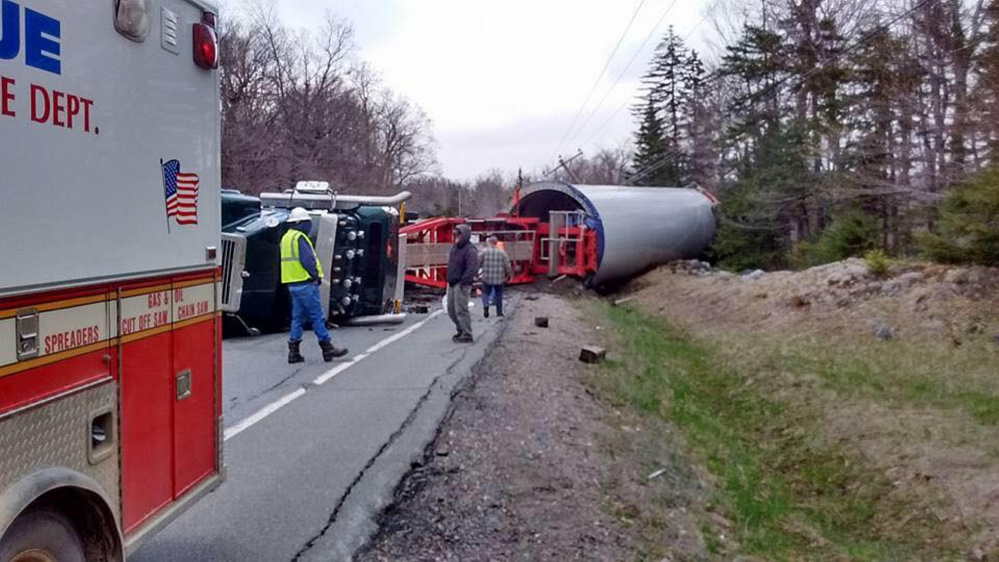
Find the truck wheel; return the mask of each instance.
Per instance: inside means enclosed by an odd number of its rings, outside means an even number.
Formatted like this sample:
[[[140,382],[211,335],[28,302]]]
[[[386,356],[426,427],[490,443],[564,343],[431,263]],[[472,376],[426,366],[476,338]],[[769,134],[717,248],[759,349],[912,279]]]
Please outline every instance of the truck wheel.
[[[0,562],[86,562],[82,543],[72,523],[63,515],[50,509],[41,508],[32,510],[18,517],[0,541]]]

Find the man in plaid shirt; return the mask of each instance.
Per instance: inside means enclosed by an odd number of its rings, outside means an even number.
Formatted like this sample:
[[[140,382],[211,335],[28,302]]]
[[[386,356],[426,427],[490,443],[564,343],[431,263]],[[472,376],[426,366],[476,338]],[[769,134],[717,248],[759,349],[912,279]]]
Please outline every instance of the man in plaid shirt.
[[[510,259],[504,251],[498,247],[498,239],[494,236],[490,236],[487,240],[487,246],[480,256],[481,276],[483,287],[483,297],[484,317],[489,318],[490,301],[496,306],[497,316],[503,317],[503,288],[505,283],[512,278],[513,272]]]

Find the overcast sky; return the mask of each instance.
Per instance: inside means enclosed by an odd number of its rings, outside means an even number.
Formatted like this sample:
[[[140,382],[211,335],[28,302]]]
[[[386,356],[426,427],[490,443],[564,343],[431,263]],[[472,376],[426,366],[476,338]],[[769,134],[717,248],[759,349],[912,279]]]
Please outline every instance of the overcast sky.
[[[380,74],[386,85],[423,107],[432,119],[442,173],[456,179],[469,179],[490,169],[539,171],[551,166],[558,152],[569,156],[579,148],[591,155],[597,146],[617,146],[629,140],[634,124],[628,109],[654,45],[671,24],[690,46],[701,47],[712,25],[704,19],[706,0],[350,0],[277,0],[279,13],[291,27],[314,27],[329,10],[353,23],[359,56],[370,63]],[[567,140],[561,142],[639,4],[640,11]],[[654,28],[652,39],[638,51]]]

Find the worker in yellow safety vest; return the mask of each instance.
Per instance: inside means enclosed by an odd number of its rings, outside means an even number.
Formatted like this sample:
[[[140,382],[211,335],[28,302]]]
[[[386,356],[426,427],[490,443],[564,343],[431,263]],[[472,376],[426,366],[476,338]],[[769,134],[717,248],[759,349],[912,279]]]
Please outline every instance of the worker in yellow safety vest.
[[[289,228],[281,239],[280,248],[281,282],[288,287],[291,300],[292,315],[288,346],[289,350],[288,363],[304,363],[300,348],[306,320],[310,321],[321,348],[324,361],[328,362],[347,354],[348,350],[334,346],[326,326],[326,320],[321,303],[319,287],[323,278],[323,272],[308,234],[312,224],[309,213],[303,208],[297,207],[292,210],[287,221]]]

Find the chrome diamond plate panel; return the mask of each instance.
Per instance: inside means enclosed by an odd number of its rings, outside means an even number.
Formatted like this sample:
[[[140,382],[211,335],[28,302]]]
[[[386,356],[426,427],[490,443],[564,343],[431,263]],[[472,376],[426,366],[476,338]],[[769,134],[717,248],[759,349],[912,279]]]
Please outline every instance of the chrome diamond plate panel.
[[[116,445],[114,454],[94,465],[89,464],[87,453],[88,449],[90,415],[98,411],[111,407],[117,420],[116,383],[111,382],[55,400],[48,404],[19,413],[0,421],[0,491],[24,477],[40,469],[57,466],[71,469],[91,477],[101,486],[111,502],[115,516],[119,518],[119,459]]]

